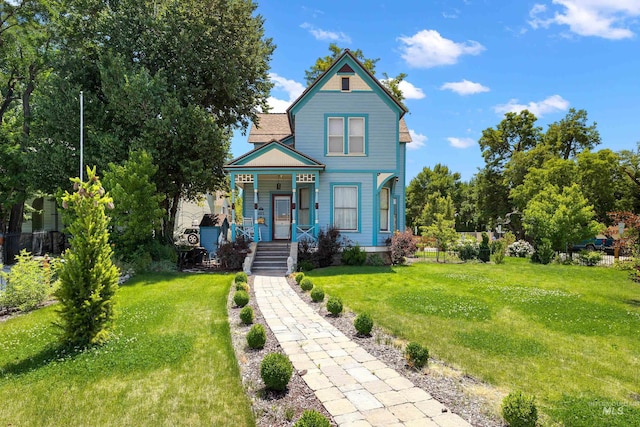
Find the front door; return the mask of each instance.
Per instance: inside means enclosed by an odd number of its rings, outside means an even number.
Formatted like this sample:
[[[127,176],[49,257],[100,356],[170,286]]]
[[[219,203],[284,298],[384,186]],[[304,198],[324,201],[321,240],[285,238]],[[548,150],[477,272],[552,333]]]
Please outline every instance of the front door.
[[[291,222],[291,196],[287,195],[277,195],[273,197],[273,215],[274,221],[273,236],[273,240],[290,240]]]

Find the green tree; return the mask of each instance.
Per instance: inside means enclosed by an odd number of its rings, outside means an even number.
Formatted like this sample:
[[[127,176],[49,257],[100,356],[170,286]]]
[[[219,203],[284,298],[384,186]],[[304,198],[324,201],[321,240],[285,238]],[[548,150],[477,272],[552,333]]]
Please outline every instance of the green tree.
[[[421,223],[426,226],[432,225],[436,221],[438,213],[448,220],[454,220],[455,216],[455,208],[451,196],[447,195],[443,198],[437,191],[428,196],[421,215]]]
[[[121,167],[112,163],[105,173],[103,182],[105,187],[113,199],[115,208],[111,213],[113,228],[109,238],[115,243],[115,251],[119,258],[127,259],[139,249],[150,243],[153,238],[153,232],[160,229],[164,211],[159,207],[163,197],[157,194],[155,185],[152,180],[158,169],[153,163],[152,157],[144,151],[135,151],[130,154],[128,159]]]
[[[105,213],[106,207],[113,207],[112,200],[105,192],[94,169],[87,168],[87,181],[83,182],[78,178],[71,179],[76,190],[72,193],[66,192],[62,199],[65,210],[64,220],[68,225],[67,231],[71,234],[70,247],[63,256],[64,261],[57,270],[61,285],[55,293],[61,307],[59,311],[64,341],[72,345],[83,346],[102,343],[108,338],[114,319],[114,297],[118,288],[119,271],[112,261],[113,252],[108,242],[109,237],[108,228],[109,218]]]
[[[438,193],[434,193],[424,210],[430,209],[431,215],[430,221],[427,225],[420,228],[423,236],[429,238],[435,239],[437,251],[436,260],[439,261],[439,252],[449,250],[458,237],[455,229],[455,225],[453,209],[453,204],[450,196],[443,197],[438,195]]]
[[[561,190],[555,185],[549,184],[532,198],[522,215],[526,234],[537,242],[548,239],[553,249],[557,251],[564,251],[572,244],[593,236],[604,230],[604,226],[593,219],[595,215],[593,207],[583,195],[577,183],[566,187]]]
[[[461,177],[459,173],[455,172],[451,172],[447,166],[440,164],[436,164],[433,168],[425,167],[409,184],[406,191],[407,203],[406,211],[407,225],[412,228],[416,226],[428,225],[423,222],[422,214],[429,196],[436,193],[440,196],[449,196],[453,201],[454,205],[459,206],[455,203],[460,201],[460,193]]]
[[[544,138],[545,144],[549,145],[553,152],[557,155],[566,160],[572,157],[576,157],[580,152],[587,150],[591,150],[602,142],[595,122],[590,125],[587,124],[587,113],[584,109],[578,110],[571,108],[565,117],[561,120],[550,125],[545,134]]]
[[[536,168],[532,168],[525,177],[523,183],[514,188],[510,192],[510,197],[513,201],[513,205],[522,212],[536,195],[545,189],[549,184],[554,185],[560,189],[579,182],[576,163],[572,160],[565,160],[557,157],[549,160],[542,167]]]

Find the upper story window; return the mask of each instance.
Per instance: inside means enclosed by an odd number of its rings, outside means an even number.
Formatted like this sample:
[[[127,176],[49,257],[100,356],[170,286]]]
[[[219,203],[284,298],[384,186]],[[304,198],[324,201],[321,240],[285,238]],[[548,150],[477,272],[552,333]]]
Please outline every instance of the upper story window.
[[[348,117],[327,117],[327,142],[326,151],[327,155],[366,155],[366,117],[361,116],[353,117]]]
[[[349,77],[341,77],[341,90],[344,91],[350,91],[350,81]]]

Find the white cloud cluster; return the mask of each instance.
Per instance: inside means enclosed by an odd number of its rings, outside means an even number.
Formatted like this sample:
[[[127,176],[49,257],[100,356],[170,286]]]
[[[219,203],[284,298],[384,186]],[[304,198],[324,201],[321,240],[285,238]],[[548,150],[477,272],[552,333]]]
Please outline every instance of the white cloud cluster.
[[[458,43],[442,37],[438,31],[425,29],[410,37],[401,37],[397,39],[404,45],[400,48],[402,52],[402,57],[410,66],[418,68],[429,68],[444,65],[449,65],[457,63],[459,57],[463,55],[478,55],[486,48],[476,41],[470,41]]]
[[[583,36],[595,36],[614,40],[634,37],[634,32],[628,28],[630,21],[640,17],[640,1],[636,0],[552,0],[553,4],[560,6],[560,10],[555,12],[552,17],[546,17],[549,8],[544,4],[535,4],[530,11],[530,19],[529,23],[534,29],[539,27],[548,28],[551,24],[567,25],[571,32]]]
[[[462,138],[452,137],[448,137],[447,139],[452,147],[463,149],[468,148],[477,143],[474,139],[467,137]]]
[[[272,96],[268,97],[268,103],[271,108],[271,113],[284,113],[291,103],[299,97],[305,89],[304,85],[293,80],[287,79],[275,73],[270,73],[269,76],[270,80],[274,83],[274,89],[284,91],[287,95],[287,99],[279,99]]]
[[[411,150],[416,150],[421,148],[425,146],[428,139],[429,138],[425,135],[418,133],[413,129],[409,129],[409,133],[412,139],[411,143],[407,144],[407,148]]]
[[[440,88],[442,90],[450,90],[458,94],[463,96],[485,92],[489,92],[491,90],[487,87],[482,85],[483,84],[472,82],[465,79],[459,82],[448,82],[443,84]]]
[[[318,28],[313,25],[306,22],[302,24],[301,23],[300,27],[307,30],[315,39],[321,41],[325,41],[347,43],[351,43],[351,39],[348,35],[343,32],[329,31]]]
[[[405,99],[422,99],[426,97],[422,89],[415,86],[411,83],[403,79],[398,86],[402,93]],[[380,81],[383,83],[391,79],[381,79]]]
[[[512,99],[505,104],[498,105],[494,107],[494,111],[500,114],[504,114],[508,112],[513,112],[518,113],[525,109],[532,113],[537,117],[541,117],[546,114],[567,110],[570,103],[559,95],[552,95],[541,101],[537,102],[530,102],[527,104],[520,104],[517,99]]]

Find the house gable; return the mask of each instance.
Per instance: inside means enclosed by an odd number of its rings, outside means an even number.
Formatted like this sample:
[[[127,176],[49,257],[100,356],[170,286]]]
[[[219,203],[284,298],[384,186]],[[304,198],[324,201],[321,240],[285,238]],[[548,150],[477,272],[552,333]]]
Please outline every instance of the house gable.
[[[272,169],[279,168],[301,168],[324,169],[324,165],[317,161],[277,141],[272,141],[242,156],[235,159],[228,163],[225,168],[229,169],[264,168]]]

